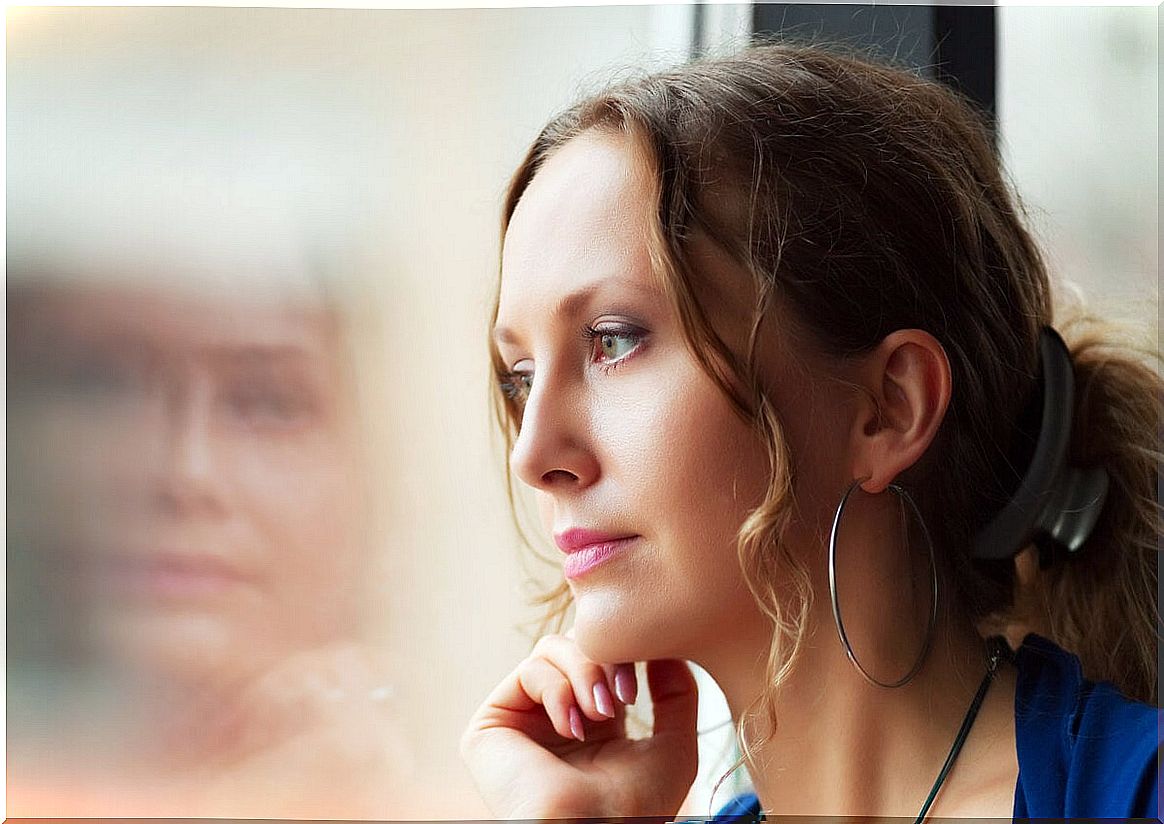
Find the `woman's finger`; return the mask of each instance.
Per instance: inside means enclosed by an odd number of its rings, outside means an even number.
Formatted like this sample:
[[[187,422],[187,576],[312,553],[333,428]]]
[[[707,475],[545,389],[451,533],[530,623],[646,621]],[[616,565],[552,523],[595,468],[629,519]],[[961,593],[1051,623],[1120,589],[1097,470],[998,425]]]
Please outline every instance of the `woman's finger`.
[[[516,670],[517,686],[534,703],[543,707],[556,732],[564,738],[583,740],[582,724],[575,698],[575,689],[565,674],[549,660],[541,656],[532,656],[523,661]]]
[[[638,687],[636,670],[633,663],[623,663],[615,666],[609,676],[611,682],[614,686],[615,696],[624,704],[634,704],[637,698]]]
[[[536,644],[532,655],[542,657],[563,673],[572,686],[577,704],[583,715],[593,721],[603,721],[616,717],[615,697],[611,677],[606,668],[586,658],[572,639],[559,635],[551,635],[543,638]]]
[[[685,662],[673,659],[649,661],[647,667],[647,677],[653,708],[653,737],[666,737],[694,745],[696,734],[698,699],[697,685],[693,674]]]

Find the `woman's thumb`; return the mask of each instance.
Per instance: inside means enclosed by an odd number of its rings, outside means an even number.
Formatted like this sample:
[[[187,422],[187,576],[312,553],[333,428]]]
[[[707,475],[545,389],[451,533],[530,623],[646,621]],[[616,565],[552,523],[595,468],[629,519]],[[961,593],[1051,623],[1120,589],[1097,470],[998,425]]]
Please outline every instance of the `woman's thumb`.
[[[694,741],[696,730],[698,703],[698,693],[695,678],[685,661],[674,659],[666,659],[647,662],[647,675],[654,715],[653,736],[673,736],[683,739],[689,738]]]

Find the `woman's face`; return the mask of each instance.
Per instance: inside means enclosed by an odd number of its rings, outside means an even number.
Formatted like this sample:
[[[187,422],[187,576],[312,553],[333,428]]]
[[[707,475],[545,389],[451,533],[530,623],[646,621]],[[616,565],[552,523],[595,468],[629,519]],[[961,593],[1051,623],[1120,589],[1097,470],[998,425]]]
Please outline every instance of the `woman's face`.
[[[737,413],[688,348],[681,323],[651,266],[647,243],[652,205],[649,177],[627,139],[587,133],[569,142],[546,162],[522,197],[505,237],[498,316],[493,334],[508,373],[501,376],[503,388],[523,406],[520,432],[510,457],[516,476],[536,491],[542,520],[562,552],[563,569],[576,601],[575,635],[584,652],[597,661],[614,662],[676,656],[699,660],[724,641],[726,628],[741,638],[764,625],[741,576],[736,550],[738,530],[749,511],[759,503],[770,479],[767,452],[759,436]]]
[[[24,299],[19,337],[27,383],[21,391],[21,428],[35,510],[31,544],[42,555],[57,591],[65,593],[86,635],[83,642],[101,658],[148,672],[238,676],[289,653],[350,632],[363,549],[361,484],[349,386],[337,342],[335,313],[312,303],[207,299],[125,287],[46,290]]]

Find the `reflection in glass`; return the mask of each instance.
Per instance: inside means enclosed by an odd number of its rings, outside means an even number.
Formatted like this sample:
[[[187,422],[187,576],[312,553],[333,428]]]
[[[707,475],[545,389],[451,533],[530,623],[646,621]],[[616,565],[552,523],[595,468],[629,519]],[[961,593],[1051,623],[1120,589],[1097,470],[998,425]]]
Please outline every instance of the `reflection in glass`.
[[[360,641],[362,590],[368,563],[368,506],[353,388],[340,315],[321,300],[294,296],[234,299],[143,285],[39,284],[12,287],[9,294],[11,488],[18,503],[13,585],[55,625],[49,634],[28,616],[13,616],[18,659],[10,669],[10,801],[19,804],[28,792],[70,790],[78,814],[106,801],[123,814],[230,810],[271,814],[378,813],[393,774],[406,769],[387,707],[391,693],[370,652]]]

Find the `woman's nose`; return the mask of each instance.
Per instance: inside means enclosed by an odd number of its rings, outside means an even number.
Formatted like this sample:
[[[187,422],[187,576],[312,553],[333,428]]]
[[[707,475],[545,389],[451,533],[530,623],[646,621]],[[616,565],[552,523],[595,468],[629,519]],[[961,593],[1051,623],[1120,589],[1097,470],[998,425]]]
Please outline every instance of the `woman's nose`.
[[[577,491],[594,483],[599,475],[599,463],[594,452],[585,401],[580,387],[571,387],[565,382],[539,378],[534,381],[522,415],[520,430],[510,457],[511,468],[522,482],[535,489],[551,492]]]
[[[168,386],[165,395],[164,434],[157,486],[158,499],[165,508],[180,514],[220,514],[225,508],[222,468],[219,464],[212,417],[212,399],[207,388],[195,382],[184,383]]]

